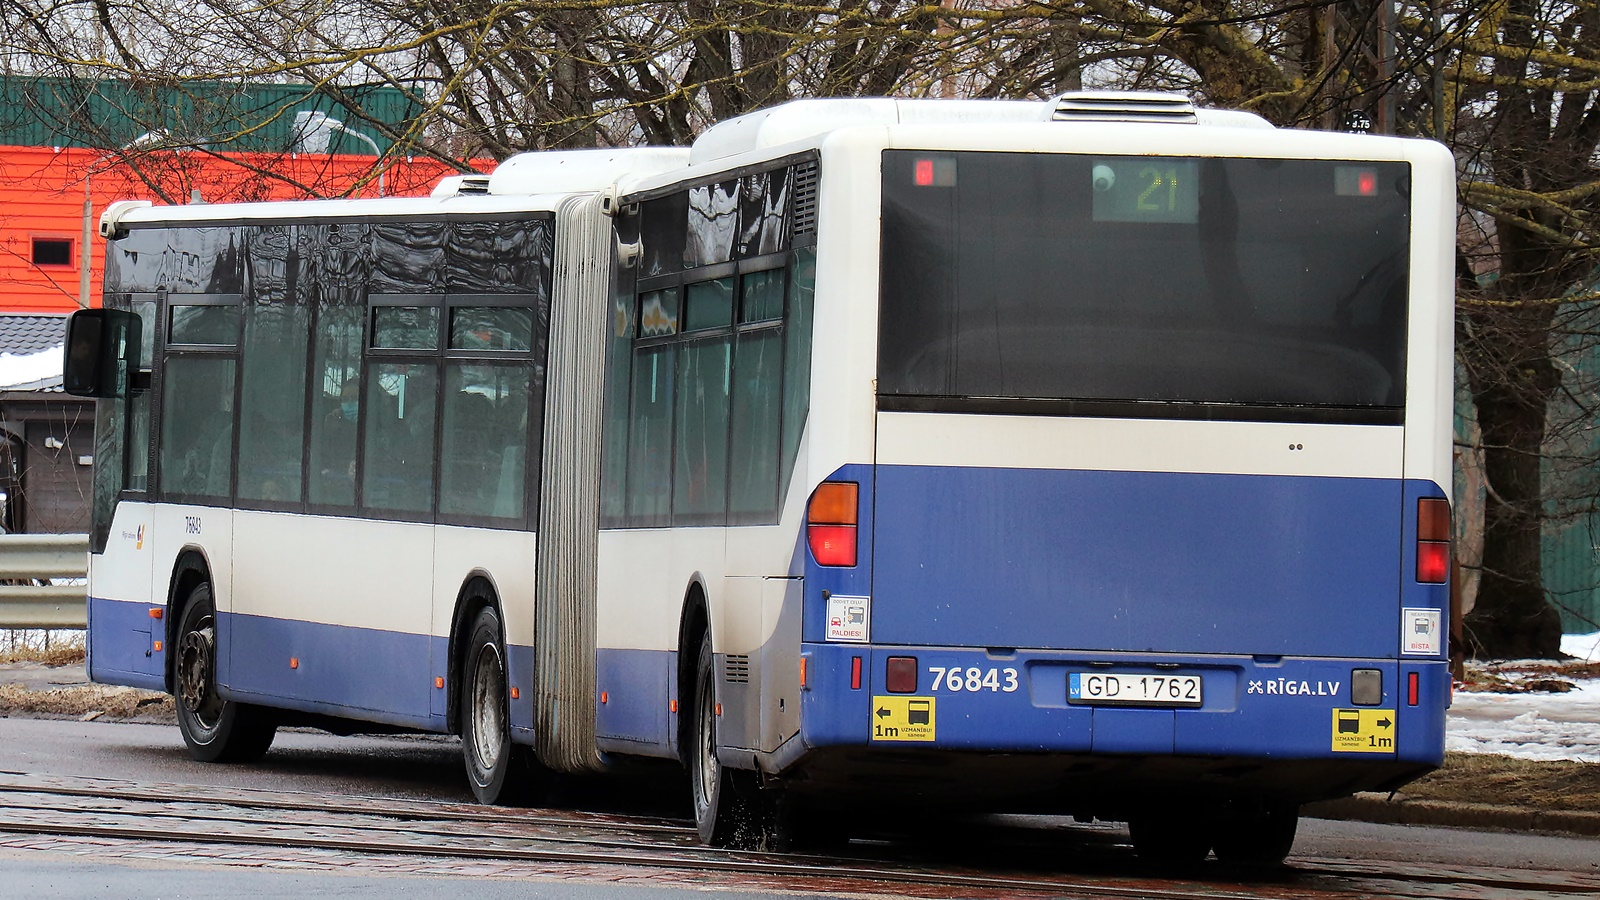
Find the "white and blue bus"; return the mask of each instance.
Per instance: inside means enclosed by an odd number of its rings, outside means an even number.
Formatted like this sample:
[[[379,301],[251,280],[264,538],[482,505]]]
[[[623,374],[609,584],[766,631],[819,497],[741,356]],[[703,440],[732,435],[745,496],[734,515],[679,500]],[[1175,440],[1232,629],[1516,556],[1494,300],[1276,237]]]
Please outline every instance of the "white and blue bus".
[[[520,796],[546,772],[601,771],[630,756],[680,760],[688,770],[700,835],[713,844],[837,834],[867,809],[1039,811],[1127,821],[1138,852],[1160,860],[1281,861],[1303,802],[1401,785],[1442,762],[1447,672],[1454,163],[1437,143],[1273,128],[1251,114],[1198,110],[1174,95],[1088,93],[1039,101],[802,100],[714,125],[690,148],[528,154],[422,199],[111,209],[101,226],[109,241],[105,309],[78,313],[69,342],[68,388],[100,397],[90,610],[91,677],[174,692],[185,741],[200,759],[257,757],[283,722],[460,733],[472,790],[486,803]]]

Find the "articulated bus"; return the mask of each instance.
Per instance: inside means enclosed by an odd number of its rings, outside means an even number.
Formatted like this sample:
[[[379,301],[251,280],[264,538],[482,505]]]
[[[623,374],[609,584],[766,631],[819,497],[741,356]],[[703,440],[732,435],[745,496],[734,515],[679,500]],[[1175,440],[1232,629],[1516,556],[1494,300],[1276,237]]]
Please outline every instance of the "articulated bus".
[[[1453,161],[1438,143],[1274,128],[1250,114],[1196,109],[1179,95],[1084,93],[1045,102],[865,99],[797,101],[714,125],[689,148],[526,153],[486,177],[450,179],[431,198],[109,209],[101,224],[108,251],[105,308],[78,312],[69,334],[67,388],[99,397],[88,663],[93,680],[172,691],[189,750],[202,760],[258,758],[282,723],[459,734],[472,791],[489,804],[526,796],[552,773],[606,771],[639,757],[682,762],[702,839],[723,846],[839,837],[868,810],[1027,811],[1126,821],[1137,852],[1156,860],[1276,863],[1290,850],[1301,803],[1401,785],[1441,764],[1446,710],[1452,327]]]

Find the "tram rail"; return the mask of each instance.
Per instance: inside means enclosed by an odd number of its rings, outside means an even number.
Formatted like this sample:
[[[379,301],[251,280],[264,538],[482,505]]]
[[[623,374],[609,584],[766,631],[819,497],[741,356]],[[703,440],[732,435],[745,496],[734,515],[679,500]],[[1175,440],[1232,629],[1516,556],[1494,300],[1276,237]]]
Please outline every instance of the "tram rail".
[[[47,776],[0,772],[0,834],[184,844],[213,844],[324,851],[373,857],[414,857],[551,865],[624,867],[753,879],[790,890],[941,897],[1084,897],[1227,900],[1268,897],[1292,900],[1362,896],[1417,898],[1558,898],[1600,895],[1600,877],[1456,868],[1444,872],[1384,861],[1318,861],[1267,874],[1225,873],[1219,870],[1149,874],[1127,872],[989,872],[918,859],[919,851],[890,844],[852,847],[863,854],[837,858],[708,849],[698,844],[690,824],[665,818],[560,810],[500,810],[445,803],[132,782],[73,776]]]

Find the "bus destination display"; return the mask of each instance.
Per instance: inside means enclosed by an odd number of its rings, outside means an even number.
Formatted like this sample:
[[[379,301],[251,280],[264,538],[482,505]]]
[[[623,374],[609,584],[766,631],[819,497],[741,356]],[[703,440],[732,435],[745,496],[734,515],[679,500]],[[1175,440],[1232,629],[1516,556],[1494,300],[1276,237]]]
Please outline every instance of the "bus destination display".
[[[1198,167],[1197,160],[1173,157],[1109,157],[1095,160],[1091,170],[1093,201],[1092,213],[1094,221],[1194,224],[1198,217]]]

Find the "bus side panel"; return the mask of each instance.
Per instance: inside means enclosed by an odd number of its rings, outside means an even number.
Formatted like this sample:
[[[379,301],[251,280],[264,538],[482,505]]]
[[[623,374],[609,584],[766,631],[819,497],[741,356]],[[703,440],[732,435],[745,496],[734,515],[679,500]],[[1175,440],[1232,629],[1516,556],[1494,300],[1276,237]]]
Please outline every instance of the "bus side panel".
[[[1399,621],[1402,486],[1398,479],[1232,475],[883,465],[876,474],[871,630],[874,643],[1105,650],[1394,658]]]
[[[237,555],[231,613],[223,612],[219,637],[227,667],[218,679],[226,694],[253,701],[429,727],[434,677],[430,663],[430,631],[433,576],[433,527],[418,524],[241,511],[234,518]]]
[[[668,698],[677,696],[676,653],[663,650],[620,649],[601,648],[596,653],[597,681],[598,686],[596,734],[601,748],[608,751],[649,755],[669,755],[669,725],[676,718],[670,715]]]
[[[431,708],[437,730],[443,731],[450,696],[461,689],[450,672],[449,644],[458,601],[467,582],[480,577],[488,582],[499,604],[507,662],[507,689],[516,693],[510,699],[510,722],[513,738],[521,744],[532,741],[534,714],[535,617],[534,588],[537,536],[529,531],[440,525],[433,530],[434,552],[431,627]],[[437,687],[439,678],[445,679],[443,687]]]
[[[428,684],[429,637],[425,635],[315,623],[250,615],[235,614],[225,617],[235,638],[231,649],[233,678],[224,694],[233,698],[427,728],[432,725]]]
[[[90,556],[90,583],[93,593],[88,597],[87,668],[90,679],[97,683],[126,685],[163,691],[166,654],[164,619],[153,619],[151,610],[159,610],[166,616],[164,594],[152,594],[151,507],[144,503],[118,503],[104,553]]]

